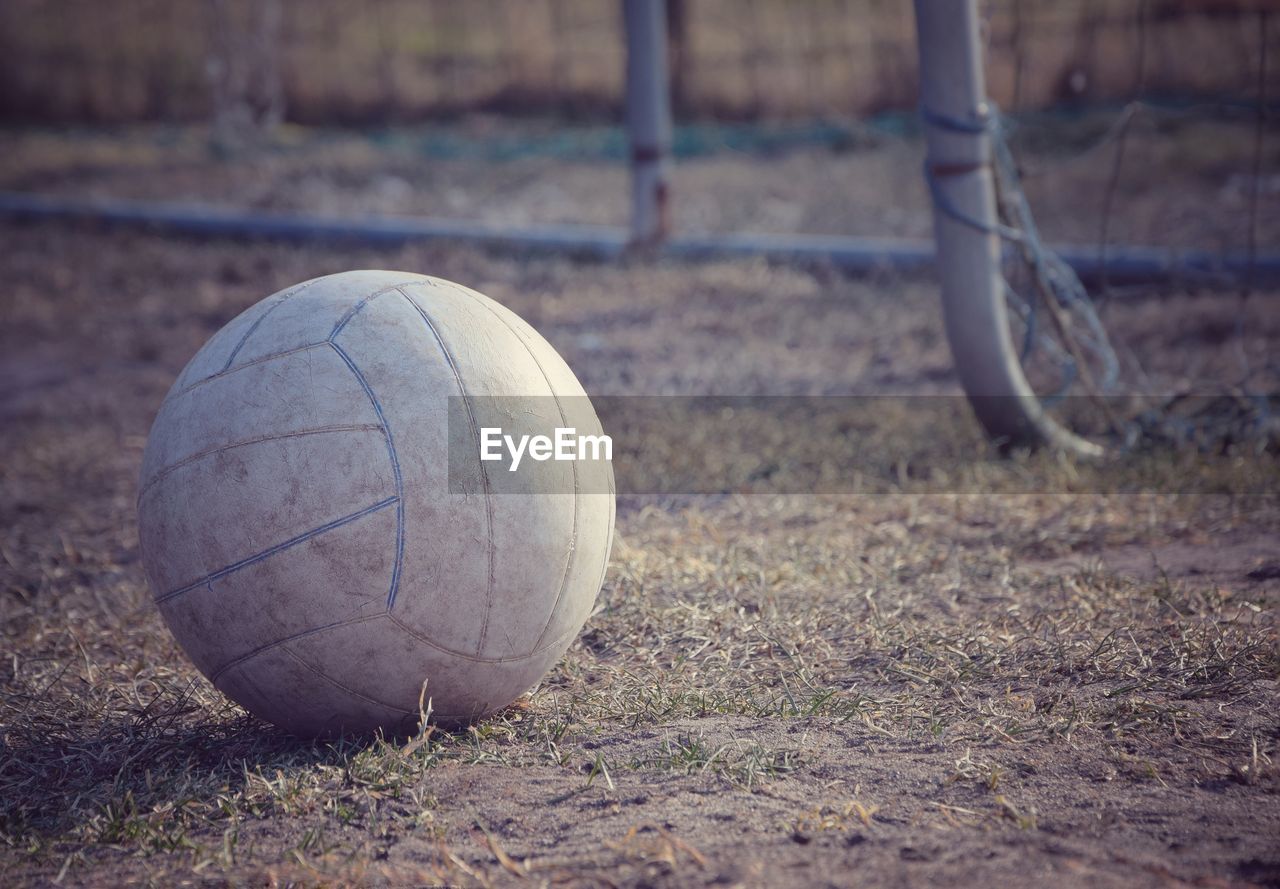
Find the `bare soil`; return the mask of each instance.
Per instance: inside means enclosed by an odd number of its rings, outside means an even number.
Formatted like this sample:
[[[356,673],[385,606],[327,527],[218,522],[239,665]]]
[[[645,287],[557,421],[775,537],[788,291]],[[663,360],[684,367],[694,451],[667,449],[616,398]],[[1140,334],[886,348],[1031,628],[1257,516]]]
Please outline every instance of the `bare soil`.
[[[134,506],[138,465],[150,420],[176,373],[209,335],[255,299],[302,278],[355,267],[405,268],[458,280],[502,300],[544,332],[593,393],[957,394],[930,281],[865,278],[751,262],[595,265],[423,245],[387,251],[177,239],[79,226],[3,226],[0,349],[0,881],[8,885],[598,885],[602,886],[1019,884],[1096,885],[1280,885],[1280,664],[1275,623],[1280,597],[1280,499],[1272,453],[1251,486],[1185,496],[1167,493],[1186,466],[1232,466],[1240,452],[1176,454],[1164,477],[1142,460],[1091,468],[1049,456],[1000,461],[985,449],[973,419],[959,410],[923,430],[909,415],[866,432],[869,450],[904,449],[924,466],[972,443],[971,477],[994,493],[922,495],[890,466],[870,466],[879,495],[625,497],[608,578],[585,632],[537,690],[507,711],[463,732],[324,743],[287,738],[221,698],[176,648],[155,611],[138,562]],[[1151,341],[1178,342],[1176,362],[1228,369],[1239,340],[1183,330],[1213,293],[1138,295],[1132,309]],[[1276,315],[1260,295],[1245,345],[1263,357],[1276,351]],[[1098,480],[1146,472],[1145,494],[1100,495]]]
[[[0,132],[0,188],[86,196],[148,200],[199,200],[242,207],[323,215],[416,214],[516,226],[550,223],[627,225],[627,170],[621,159],[609,159],[606,145],[621,149],[621,133],[602,127],[573,128],[554,121],[517,122],[476,114],[455,123],[369,132],[286,127],[264,149],[228,159],[210,151],[208,131],[202,127],[136,126],[108,130],[16,128]],[[1248,250],[1255,190],[1259,201],[1255,242],[1262,251],[1280,246],[1280,144],[1274,123],[1267,122],[1259,176],[1254,178],[1255,123],[1247,113],[1145,108],[1132,117],[1117,170],[1121,110],[1022,116],[1010,131],[1032,206],[1045,237],[1056,243],[1098,244],[1107,207],[1109,243],[1243,253]],[[754,139],[767,154],[733,148],[733,131],[703,137],[708,151],[677,160],[670,195],[674,229],[681,233],[744,231],[928,238],[932,231],[927,192],[922,179],[923,146],[918,138],[851,122],[837,145],[796,143],[770,152],[768,143],[787,134],[763,124]],[[500,162],[491,159],[495,145],[504,146]]]

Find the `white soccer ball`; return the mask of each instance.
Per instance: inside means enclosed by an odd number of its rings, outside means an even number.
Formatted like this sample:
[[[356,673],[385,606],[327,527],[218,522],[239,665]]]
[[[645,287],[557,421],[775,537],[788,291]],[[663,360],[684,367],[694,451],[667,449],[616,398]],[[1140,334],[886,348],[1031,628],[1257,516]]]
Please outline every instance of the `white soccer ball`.
[[[539,681],[581,630],[602,584],[614,527],[613,475],[609,462],[541,462],[520,488],[476,452],[454,456],[455,480],[450,485],[450,402],[476,423],[472,405],[491,397],[527,396],[548,422],[599,434],[599,422],[573,372],[549,344],[517,315],[479,293],[437,278],[390,271],[355,271],[310,280],[260,301],[225,326],[193,358],[167,395],[149,435],[140,479],[139,529],[143,562],[164,619],[187,654],[216,687],[255,714],[295,733],[406,732],[416,727],[423,685],[437,719],[454,724],[474,720],[504,707]]]

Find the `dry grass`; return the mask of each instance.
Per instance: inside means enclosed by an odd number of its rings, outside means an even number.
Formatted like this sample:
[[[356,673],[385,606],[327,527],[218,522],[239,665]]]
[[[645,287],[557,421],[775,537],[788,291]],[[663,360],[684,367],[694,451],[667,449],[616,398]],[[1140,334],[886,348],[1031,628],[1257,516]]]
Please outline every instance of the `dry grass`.
[[[878,495],[624,498],[608,580],[585,632],[536,691],[500,716],[456,734],[431,729],[412,739],[305,743],[282,736],[221,698],[179,653],[153,610],[138,563],[132,496],[146,424],[173,376],[204,338],[253,298],[299,278],[347,267],[407,267],[466,281],[502,299],[541,328],[595,392],[818,392],[840,379],[851,391],[953,393],[929,285],[741,263],[604,267],[424,247],[385,252],[188,242],[81,228],[6,228],[0,490],[0,596],[5,656],[0,665],[0,881],[10,884],[220,883],[289,885],[814,883],[859,873],[865,882],[1021,880],[1029,867],[1076,885],[1170,879],[1276,880],[1279,809],[1275,539],[1280,527],[1273,455],[1249,492],[1167,494],[1189,464],[1211,471],[1234,458],[1182,455],[1162,470],[1133,462],[1092,469],[1048,459],[972,462],[974,484],[1026,494],[921,494],[888,463],[867,469]],[[871,450],[907,440],[921,465],[978,435],[970,418],[960,411],[913,429],[906,418],[865,433]],[[1084,493],[1146,471],[1146,493],[1106,496]]]
[[[0,129],[0,188],[83,197],[205,201],[238,207],[333,216],[364,214],[423,215],[520,227],[551,223],[626,225],[629,218],[625,139],[617,128],[570,126],[554,119],[528,122],[474,116],[458,123],[365,132],[287,127],[270,147],[233,163],[209,154],[206,128],[145,126],[67,131],[36,128]],[[795,232],[880,237],[931,238],[930,206],[922,178],[923,146],[918,136],[850,123],[842,128],[704,127],[680,131],[689,155],[679,157],[672,173],[671,203],[675,232]],[[1108,229],[1111,244],[1147,244],[1181,250],[1245,252],[1249,242],[1254,136],[1252,115],[1150,108],[1135,117],[1129,132]],[[1026,115],[1015,119],[1011,143],[1025,169],[1024,185],[1042,232],[1052,243],[1098,244],[1116,145],[1105,137],[1121,112],[1100,109],[1073,115]],[[1276,191],[1280,141],[1268,132],[1262,146],[1257,246],[1263,252],[1280,245],[1280,214],[1266,212]],[[1177,311],[1183,326],[1209,323],[1215,299]],[[823,285],[807,279],[783,285],[790,290]],[[1159,303],[1151,300],[1142,310],[1159,313]],[[1178,298],[1195,303],[1194,291]]]
[[[818,501],[748,498],[710,509],[630,511],[601,603],[583,638],[532,697],[493,720],[454,735],[432,730],[414,740],[303,744],[277,735],[227,703],[185,665],[132,580],[127,599],[87,605],[83,595],[50,599],[62,584],[55,570],[6,625],[15,653],[4,680],[4,836],[12,875],[92,874],[133,859],[164,880],[206,872],[248,880],[265,865],[347,880],[350,866],[371,867],[400,843],[436,850],[440,880],[501,871],[502,859],[450,847],[478,823],[489,799],[440,799],[429,773],[449,765],[507,770],[513,782],[539,767],[555,777],[548,805],[591,792],[614,798],[628,772],[644,785],[664,787],[670,774],[710,778],[747,800],[758,785],[840,773],[819,739],[836,725],[880,749],[938,751],[955,761],[936,788],[904,801],[891,783],[874,787],[875,804],[923,814],[929,804],[978,824],[1008,820],[1025,830],[1054,802],[1027,788],[1019,757],[1074,757],[1111,775],[1120,799],[1150,784],[1187,788],[1224,779],[1248,787],[1275,787],[1275,597],[1159,580],[1134,580],[1092,567],[1044,573],[1025,542],[1056,508],[1067,508],[1097,536],[1144,539],[1188,526],[1217,530],[1279,525],[1275,503],[1149,500],[1169,512],[1134,528],[1135,502],[1070,498],[978,499],[948,497]],[[845,830],[845,821],[796,809],[794,831]],[[1255,795],[1239,815],[1261,816],[1275,808]],[[1000,516],[996,539],[974,533]]]
[[[1280,883],[1280,722],[1278,459],[1274,447],[1154,448],[1095,466],[1042,454],[999,460],[957,396],[930,282],[742,262],[605,266],[432,247],[385,251],[180,240],[78,227],[5,227],[0,369],[0,881],[6,884],[527,885],[771,885],[843,883],[1047,881],[1082,886],[1194,881]],[[431,728],[412,738],[312,743],[284,737],[226,701],[184,660],[154,610],[139,567],[133,508],[143,437],[167,386],[204,339],[252,300],[300,279],[353,267],[410,268],[466,282],[508,304],[546,334],[595,395],[869,396],[814,444],[846,436],[857,475],[841,477],[843,494],[623,497],[609,575],[585,632],[534,692],[497,717],[455,734]],[[259,206],[425,212],[614,221],[623,191],[619,170],[596,163],[435,164],[352,137],[304,143],[248,166],[211,162],[193,134],[176,150],[143,135],[7,135],[6,185],[136,196],[210,196]],[[927,231],[914,142],[874,140],[842,155],[802,148],[771,160],[711,156],[686,166],[690,226],[742,228],[751,218],[869,233]],[[1245,361],[1272,391],[1280,320],[1266,292],[1241,305],[1212,291],[1168,291],[1113,304],[1108,322],[1167,392],[1189,380],[1229,387]],[[1222,122],[1134,134],[1146,162],[1133,172],[1117,233],[1163,243],[1240,243],[1241,128]],[[1032,181],[1059,237],[1091,232],[1101,166],[1083,164]],[[778,442],[789,414],[762,412],[751,441]],[[1035,128],[1023,131],[1033,161],[1053,164],[1057,142],[1035,147]],[[388,170],[411,184],[406,192],[382,188]],[[809,490],[780,475],[768,490]],[[683,466],[692,482],[718,467]],[[671,474],[657,490],[689,491]]]

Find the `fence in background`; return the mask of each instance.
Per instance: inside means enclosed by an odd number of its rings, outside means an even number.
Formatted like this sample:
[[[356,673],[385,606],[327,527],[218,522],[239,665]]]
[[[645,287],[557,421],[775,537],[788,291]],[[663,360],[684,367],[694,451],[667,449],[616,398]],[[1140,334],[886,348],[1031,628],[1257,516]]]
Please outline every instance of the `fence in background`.
[[[622,109],[624,70],[621,3],[597,0],[381,0],[111,0],[8,0],[0,6],[0,118],[12,121],[175,121],[207,118],[226,70],[226,52],[252,51],[265,3],[278,5],[281,15],[270,36],[287,118],[299,122],[364,123],[410,120],[472,110],[550,112],[575,116],[617,116]],[[895,0],[667,0],[673,104],[680,116],[795,118],[856,115],[913,105],[918,87],[911,5]],[[1252,95],[1258,21],[1269,0],[993,0],[983,4],[991,95],[1006,109],[1129,99],[1135,92],[1133,53],[1143,36],[1146,92],[1202,101]]]
[[[574,101],[616,113],[624,91],[633,186],[631,231],[565,226],[513,229],[446,220],[338,219],[264,214],[209,207],[70,200],[0,193],[0,214],[151,224],[178,231],[295,237],[354,237],[378,241],[442,238],[615,257],[632,250],[688,257],[731,254],[820,260],[852,269],[919,266],[931,252],[919,243],[739,234],[672,238],[666,214],[672,129],[670,106],[697,113],[777,116],[846,113],[914,103],[918,82],[948,335],[964,387],[989,433],[1004,444],[1050,443],[1094,456],[1103,450],[1046,411],[1074,391],[1096,408],[1077,423],[1085,435],[1130,443],[1190,434],[1217,422],[1220,436],[1271,428],[1270,405],[1254,384],[1259,372],[1241,349],[1241,373],[1222,398],[1232,415],[1191,424],[1171,413],[1187,384],[1153,409],[1137,401],[1123,418],[1111,399],[1144,393],[1151,382],[1137,357],[1117,349],[1081,276],[1097,271],[1103,300],[1115,296],[1109,284],[1140,267],[1137,277],[1192,280],[1198,273],[1238,292],[1237,332],[1250,291],[1280,268],[1280,256],[1258,252],[1265,134],[1275,66],[1268,66],[1268,4],[1235,0],[1092,2],[915,0],[919,44],[891,38],[904,6],[868,0],[752,0],[733,7],[711,0],[639,0],[589,4],[568,0],[454,4],[377,0],[349,12],[316,1],[305,6],[283,0],[205,0],[203,21],[188,2],[155,7],[150,27],[81,46],[79,52],[128,47],[135,65],[84,77],[81,95],[108,95],[141,67],[147,100],[133,117],[177,117],[202,106],[218,133],[292,117],[376,121],[484,107],[572,110]],[[1163,90],[1188,100],[1216,98],[1246,110],[1254,120],[1246,244],[1223,254],[1182,255],[1157,248],[1116,248],[1108,241],[1130,124],[1149,109],[1142,100]],[[1059,105],[1071,98],[1126,100],[1123,108],[1091,149],[1113,145],[1096,252],[1047,250],[1021,186],[1022,173],[989,96],[1017,108]],[[716,76],[701,42],[714,38],[734,47],[738,67]],[[146,65],[165,59],[192,63],[204,54],[204,75],[169,80]],[[580,90],[569,82],[587,33],[596,70]],[[53,90],[58,80],[18,66],[4,71],[31,89]],[[315,52],[319,33],[343,48],[300,63],[299,52]],[[565,13],[589,9],[591,27],[575,31]],[[5,94],[13,112],[36,101],[18,89]],[[184,53],[157,37],[166,32],[189,42]],[[191,89],[190,105],[170,104],[184,83]],[[74,1],[34,6],[66,15]],[[83,103],[76,120],[106,116]],[[774,59],[787,77],[761,76]],[[399,21],[405,9],[431,19]],[[1172,33],[1179,64],[1168,64]],[[714,25],[698,17],[720,8]],[[409,83],[429,90],[410,99]],[[891,76],[901,55],[902,76]]]

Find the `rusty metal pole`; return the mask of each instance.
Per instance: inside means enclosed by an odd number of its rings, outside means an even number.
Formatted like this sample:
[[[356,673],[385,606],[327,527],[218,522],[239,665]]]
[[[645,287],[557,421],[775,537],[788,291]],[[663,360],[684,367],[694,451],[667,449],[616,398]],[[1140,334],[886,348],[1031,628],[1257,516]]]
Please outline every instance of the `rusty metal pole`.
[[[623,0],[627,52],[626,73],[626,118],[631,150],[632,192],[631,243],[636,246],[656,246],[669,235],[669,176],[672,134],[672,126],[668,77],[667,40],[665,0]]]

